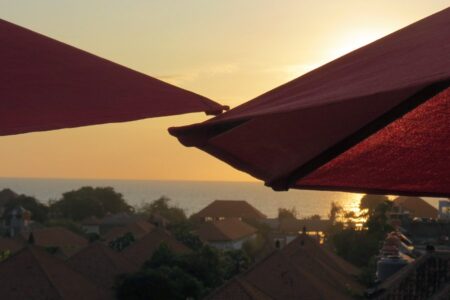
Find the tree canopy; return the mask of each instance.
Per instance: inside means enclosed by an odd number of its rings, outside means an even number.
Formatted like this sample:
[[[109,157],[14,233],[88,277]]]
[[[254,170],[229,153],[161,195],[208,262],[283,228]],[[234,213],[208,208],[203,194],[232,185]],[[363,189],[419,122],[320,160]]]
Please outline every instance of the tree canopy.
[[[367,212],[368,216],[372,216],[374,213],[377,207],[382,203],[389,201],[388,197],[384,195],[380,195],[366,194],[361,198],[360,203],[360,210],[368,211]]]
[[[2,218],[9,222],[10,212],[14,209],[20,206],[27,210],[31,212],[31,216],[33,220],[40,222],[45,222],[48,217],[48,207],[40,202],[35,198],[30,196],[24,195],[18,195],[14,193],[9,193],[10,189],[7,193],[11,197],[6,200],[4,206],[4,210]],[[3,189],[2,193],[5,191]]]
[[[60,217],[75,220],[82,220],[86,218],[94,216],[100,218],[109,213],[113,214],[121,212],[132,212],[132,208],[123,198],[122,194],[115,192],[112,187],[82,187],[80,189],[64,193],[61,199],[52,203],[50,207],[53,214],[57,215]]]
[[[149,216],[150,217],[156,215],[160,216],[164,218],[171,224],[176,224],[182,222],[186,222],[187,218],[184,210],[176,206],[170,204],[171,199],[167,197],[163,196],[158,199],[148,203],[143,204],[139,211]]]
[[[173,252],[166,244],[162,243],[157,250],[153,253],[152,258],[143,265],[141,271],[119,278],[116,285],[116,294],[119,299],[199,299],[205,296],[213,289],[219,286],[226,280],[231,278],[249,267],[250,261],[247,255],[242,250],[232,250],[222,251],[206,245],[192,252],[180,255]]]
[[[380,196],[366,195],[361,199],[360,206],[361,210],[365,210],[361,213],[366,219],[361,229],[346,225],[353,218],[358,217],[353,213],[348,212],[334,202],[332,205],[330,215],[330,220],[334,220],[327,233],[327,242],[331,243],[337,254],[357,266],[362,268],[361,280],[364,284],[371,285],[375,279],[376,261],[375,257],[379,251],[380,244],[383,240],[388,232],[394,230],[388,223],[387,213],[391,207],[392,203],[386,196]]]
[[[281,219],[296,219],[298,215],[298,213],[295,207],[290,208],[292,209],[283,208],[279,208],[278,211],[278,218]]]

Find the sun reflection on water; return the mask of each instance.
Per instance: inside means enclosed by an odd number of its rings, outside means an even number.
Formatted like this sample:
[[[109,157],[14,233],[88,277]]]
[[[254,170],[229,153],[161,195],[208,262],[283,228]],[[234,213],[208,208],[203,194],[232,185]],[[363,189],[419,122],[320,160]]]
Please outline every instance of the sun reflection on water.
[[[362,214],[362,212],[360,208],[360,204],[361,198],[366,194],[352,193],[344,193],[346,194],[342,194],[340,198],[337,202],[343,209],[346,212],[350,213],[350,215],[352,215],[350,219],[356,226],[358,228],[362,227],[363,223],[366,221],[366,217]]]

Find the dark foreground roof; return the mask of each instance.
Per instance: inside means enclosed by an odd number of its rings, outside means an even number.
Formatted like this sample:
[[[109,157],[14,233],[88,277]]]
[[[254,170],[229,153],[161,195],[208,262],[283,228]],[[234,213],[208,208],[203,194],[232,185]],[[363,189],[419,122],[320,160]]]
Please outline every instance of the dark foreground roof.
[[[142,266],[143,263],[149,259],[150,259],[156,249],[164,242],[170,249],[176,253],[186,253],[190,251],[186,246],[179,242],[168,232],[161,228],[157,228],[152,231],[139,240],[135,242],[129,246],[122,252],[124,256],[138,266]]]
[[[93,282],[106,289],[112,289],[116,277],[121,274],[134,272],[138,270],[138,267],[124,257],[123,255],[112,250],[100,242],[96,242],[91,244],[73,256],[67,261],[68,265]]]
[[[276,251],[234,280],[230,281],[212,294],[209,299],[257,299],[306,299],[310,300],[341,299],[352,299],[350,293],[362,293],[364,288],[354,280],[357,273],[357,269],[331,253],[312,239],[302,235],[282,250]]]
[[[70,268],[61,260],[52,257],[44,251],[35,247],[30,246],[20,251],[5,261],[0,264],[0,299],[46,299],[51,300],[55,299],[76,300],[84,299],[91,300],[112,299],[112,295],[108,292],[90,282],[80,274]]]
[[[15,253],[17,252],[24,247],[24,241],[17,239],[2,237],[0,237],[0,251],[10,251],[11,253]]]

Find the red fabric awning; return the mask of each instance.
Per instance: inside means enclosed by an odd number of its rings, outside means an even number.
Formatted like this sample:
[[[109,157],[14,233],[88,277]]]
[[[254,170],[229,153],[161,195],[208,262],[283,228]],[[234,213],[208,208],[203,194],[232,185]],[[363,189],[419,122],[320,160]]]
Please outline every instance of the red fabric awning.
[[[450,7],[442,11],[413,24],[340,58],[204,123],[170,129],[171,134],[175,135],[185,146],[195,146],[264,181],[275,189],[301,188],[416,195],[450,196],[450,105],[447,89],[450,85]]]
[[[113,122],[121,122],[146,118],[204,111],[211,114],[219,114],[225,108],[206,98],[171,85],[39,34],[0,19],[0,135],[5,135]]]

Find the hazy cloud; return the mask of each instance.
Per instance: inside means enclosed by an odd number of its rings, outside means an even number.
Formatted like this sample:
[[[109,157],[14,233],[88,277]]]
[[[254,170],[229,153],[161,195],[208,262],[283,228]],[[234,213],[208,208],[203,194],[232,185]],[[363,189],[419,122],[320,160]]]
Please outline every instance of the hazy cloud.
[[[169,74],[165,75],[165,74],[157,76],[159,79],[173,83],[178,83],[176,84],[194,81],[201,77],[211,77],[221,75],[236,73],[239,69],[238,65],[233,63],[227,63],[225,64],[215,64],[209,65],[202,67],[174,74]]]

